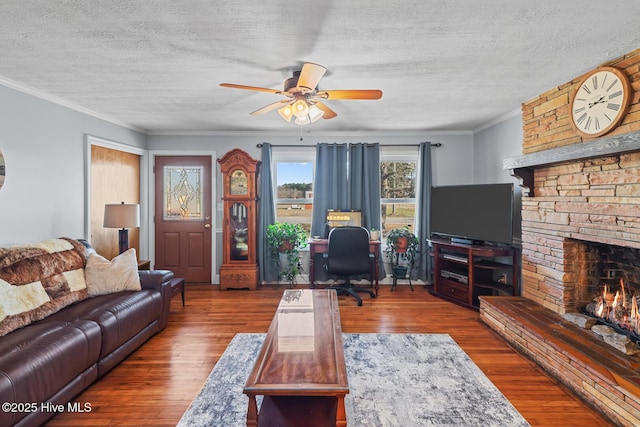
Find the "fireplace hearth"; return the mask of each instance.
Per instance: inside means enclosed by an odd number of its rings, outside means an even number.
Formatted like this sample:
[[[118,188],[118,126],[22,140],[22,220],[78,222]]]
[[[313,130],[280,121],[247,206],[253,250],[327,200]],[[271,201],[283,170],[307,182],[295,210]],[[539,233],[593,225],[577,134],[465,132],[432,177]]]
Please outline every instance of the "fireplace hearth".
[[[597,338],[593,330],[582,327],[577,324],[529,299],[522,297],[488,296],[481,297],[480,316],[482,321],[517,349],[539,365],[618,426],[640,426],[640,356],[625,354],[602,339]]]
[[[638,314],[631,311],[634,294],[640,296],[640,131],[619,139],[635,150],[593,158],[580,158],[564,163],[542,164],[515,168],[530,189],[527,195],[523,188],[522,209],[522,299],[481,303],[481,318],[496,331],[583,398],[619,425],[640,425],[640,355],[634,354],[638,345],[625,336],[607,331],[608,326],[598,325],[592,330],[557,323],[568,313],[580,313],[600,299],[606,302],[606,316],[616,312],[613,324],[637,322]],[[612,308],[618,290],[618,304],[622,301],[620,280],[624,282],[626,307]],[[554,158],[549,152],[541,152],[536,160]],[[585,149],[576,145],[575,150]]]

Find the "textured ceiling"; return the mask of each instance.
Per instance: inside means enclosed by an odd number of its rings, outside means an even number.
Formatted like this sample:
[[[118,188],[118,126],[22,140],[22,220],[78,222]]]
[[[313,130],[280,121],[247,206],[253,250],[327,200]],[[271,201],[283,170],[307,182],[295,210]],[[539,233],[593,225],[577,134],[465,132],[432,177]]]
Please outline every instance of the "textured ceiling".
[[[0,83],[43,94],[140,130],[159,133],[167,131],[296,131],[299,126],[283,121],[275,110],[258,117],[248,113],[280,99],[279,95],[218,87],[221,81],[280,89],[293,70],[306,61],[322,64],[329,70],[319,85],[321,89],[381,89],[384,94],[380,101],[325,101],[339,116],[310,125],[314,131],[422,131],[471,130],[518,109],[522,103],[601,64],[640,47],[640,0],[571,0],[544,2],[505,0],[472,1],[420,0],[281,1],[209,0],[4,0],[0,1]]]

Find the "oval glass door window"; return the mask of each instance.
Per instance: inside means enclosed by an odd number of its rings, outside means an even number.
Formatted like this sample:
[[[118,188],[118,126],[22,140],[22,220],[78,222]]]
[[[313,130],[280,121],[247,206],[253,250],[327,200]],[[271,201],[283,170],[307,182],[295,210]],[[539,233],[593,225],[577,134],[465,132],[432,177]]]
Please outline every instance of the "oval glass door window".
[[[0,150],[0,189],[1,189],[4,183],[5,179],[5,161],[2,153]]]

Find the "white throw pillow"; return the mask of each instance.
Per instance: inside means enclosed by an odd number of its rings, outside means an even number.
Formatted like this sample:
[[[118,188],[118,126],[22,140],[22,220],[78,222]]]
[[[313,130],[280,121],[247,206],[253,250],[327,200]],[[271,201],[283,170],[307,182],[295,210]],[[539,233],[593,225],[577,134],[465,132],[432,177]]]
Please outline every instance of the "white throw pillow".
[[[94,252],[90,253],[86,265],[85,270],[87,289],[89,296],[95,296],[124,291],[137,291],[141,290],[140,280],[138,274],[138,266],[135,248],[130,248],[110,261]]]

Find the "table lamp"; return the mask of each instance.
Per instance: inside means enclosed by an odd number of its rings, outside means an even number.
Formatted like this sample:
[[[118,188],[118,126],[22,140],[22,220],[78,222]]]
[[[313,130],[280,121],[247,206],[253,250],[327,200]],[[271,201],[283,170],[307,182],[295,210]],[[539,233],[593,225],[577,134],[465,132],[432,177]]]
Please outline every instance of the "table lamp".
[[[140,204],[126,204],[123,202],[120,204],[105,204],[104,221],[103,226],[106,228],[119,228],[119,253],[122,253],[127,250],[129,245],[128,232],[128,228],[136,227],[140,226]]]

